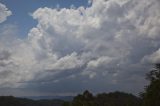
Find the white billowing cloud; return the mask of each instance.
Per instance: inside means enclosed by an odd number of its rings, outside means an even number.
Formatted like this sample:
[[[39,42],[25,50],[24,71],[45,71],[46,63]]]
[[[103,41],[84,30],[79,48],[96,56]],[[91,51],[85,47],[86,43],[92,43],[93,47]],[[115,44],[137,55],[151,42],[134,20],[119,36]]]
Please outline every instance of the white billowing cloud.
[[[160,61],[160,49],[159,49],[153,53],[149,55],[146,55],[142,60],[142,62],[157,63],[159,63]]]
[[[92,69],[99,67],[103,65],[106,65],[112,61],[112,58],[106,57],[101,57],[96,60],[93,60],[89,62],[88,61],[87,67],[90,68],[94,68]]]
[[[61,58],[54,64],[52,69],[59,70],[65,70],[72,69],[80,67],[84,64],[82,60],[79,58],[78,57],[76,53],[72,53],[71,55],[67,56]]]
[[[7,17],[11,15],[12,13],[9,9],[8,11],[8,7],[7,9],[6,6],[4,4],[0,3],[0,23],[4,22],[7,18]]]
[[[136,80],[141,80],[141,76],[145,75],[145,69],[143,72],[143,66],[141,67],[144,58],[150,58],[146,60],[152,60],[157,61],[160,55],[159,51],[160,43],[159,44],[160,37],[159,33],[160,25],[160,2],[157,0],[108,0],[110,1],[102,0],[93,0],[89,2],[93,5],[89,7],[70,8],[54,9],[45,7],[37,9],[32,15],[34,19],[38,21],[38,25],[31,29],[26,40],[15,40],[4,46],[4,44],[0,50],[0,73],[3,73],[5,77],[0,77],[0,84],[3,87],[15,85],[19,86],[23,86],[24,82],[27,87],[27,82],[48,80],[51,82],[57,80],[59,84],[60,82],[74,75],[72,82],[81,83],[81,79],[88,77],[90,82],[89,83],[98,82],[99,78],[101,82],[103,82],[121,84],[127,84],[131,83],[135,86],[139,87],[140,84],[143,90],[143,83]],[[128,86],[127,90],[133,89]],[[99,86],[103,86],[103,84]]]

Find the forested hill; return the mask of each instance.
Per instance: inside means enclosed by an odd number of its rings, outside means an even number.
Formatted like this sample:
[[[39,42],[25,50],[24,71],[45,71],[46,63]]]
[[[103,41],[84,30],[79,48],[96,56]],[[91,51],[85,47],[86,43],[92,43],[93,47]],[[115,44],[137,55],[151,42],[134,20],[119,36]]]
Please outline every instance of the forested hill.
[[[141,101],[141,99],[131,94],[129,94],[121,92],[105,93],[98,94],[94,96],[88,91],[86,91],[82,94],[80,94],[76,96],[72,102],[73,103],[68,104],[70,103],[67,104],[67,102],[65,106],[140,106],[141,104],[142,99]]]
[[[0,106],[63,106],[64,102],[63,100],[34,100],[22,98],[18,98],[11,96],[1,96],[0,99]]]
[[[108,93],[104,93],[98,94],[94,96],[88,91],[86,91],[82,94],[80,94],[74,97],[73,101],[69,102],[68,102],[61,100],[34,100],[22,98],[18,98],[11,96],[1,96],[0,99],[0,106],[140,106],[142,100],[137,97],[130,94],[119,92]]]

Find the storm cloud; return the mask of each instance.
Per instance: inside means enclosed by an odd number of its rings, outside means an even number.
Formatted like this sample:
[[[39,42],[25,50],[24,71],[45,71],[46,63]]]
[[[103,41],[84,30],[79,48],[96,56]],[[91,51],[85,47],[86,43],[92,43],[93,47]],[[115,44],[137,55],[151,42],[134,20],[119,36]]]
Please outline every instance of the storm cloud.
[[[6,44],[1,42],[5,40],[7,43],[8,39],[0,40],[0,87],[3,88],[7,87],[12,88],[19,88],[32,89],[46,92],[53,92],[67,93],[78,92],[85,89],[90,89],[96,92],[103,91],[120,90],[135,93],[137,93],[141,91],[146,83],[144,78],[148,67],[144,65],[159,62],[160,58],[160,11],[160,2],[157,0],[110,0],[106,1],[102,0],[91,0],[91,7],[65,8],[60,9],[44,7],[45,8],[39,8],[33,12],[32,16],[39,24],[30,30],[26,38],[22,39],[17,38]],[[11,12],[2,4],[0,4],[0,23],[6,20],[7,16],[11,15]]]

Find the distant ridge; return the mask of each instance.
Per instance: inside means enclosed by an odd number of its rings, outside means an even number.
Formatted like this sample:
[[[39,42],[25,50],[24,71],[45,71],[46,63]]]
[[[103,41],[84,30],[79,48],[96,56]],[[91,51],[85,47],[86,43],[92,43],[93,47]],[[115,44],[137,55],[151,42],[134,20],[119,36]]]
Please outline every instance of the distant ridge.
[[[47,100],[45,99],[50,100],[51,100],[55,99],[67,101],[72,101],[74,97],[72,96],[24,96],[19,98],[26,98],[34,100]]]
[[[19,98],[11,96],[0,96],[0,106],[63,106],[63,105],[65,101],[56,99],[50,100],[44,99],[46,100],[35,100],[24,98]]]

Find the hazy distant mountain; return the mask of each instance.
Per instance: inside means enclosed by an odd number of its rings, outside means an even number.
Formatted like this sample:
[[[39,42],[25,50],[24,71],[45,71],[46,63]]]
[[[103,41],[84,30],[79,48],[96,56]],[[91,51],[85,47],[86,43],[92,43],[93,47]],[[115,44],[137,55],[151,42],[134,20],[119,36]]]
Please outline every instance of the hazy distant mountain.
[[[25,96],[21,98],[26,98],[34,100],[40,100],[45,99],[49,100],[56,99],[67,101],[72,101],[74,97],[72,96]]]

